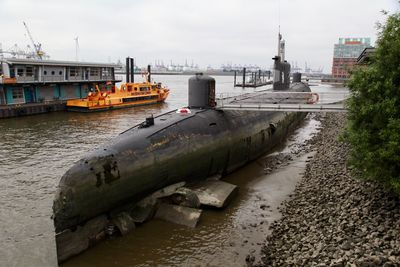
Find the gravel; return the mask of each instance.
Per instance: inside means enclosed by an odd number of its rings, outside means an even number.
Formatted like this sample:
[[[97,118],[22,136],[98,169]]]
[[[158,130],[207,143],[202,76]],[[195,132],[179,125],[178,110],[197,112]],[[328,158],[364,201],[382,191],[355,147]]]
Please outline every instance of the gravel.
[[[321,131],[312,138],[311,150],[316,151],[316,155],[308,160],[304,176],[297,186],[291,198],[282,204],[282,218],[271,225],[272,233],[266,238],[266,242],[262,250],[262,261],[254,265],[259,266],[366,266],[400,266],[400,200],[396,195],[375,183],[353,178],[351,168],[347,163],[349,151],[349,144],[339,141],[338,137],[344,126],[346,119],[345,114],[339,113],[332,113],[321,117]],[[252,258],[246,260],[252,264]]]

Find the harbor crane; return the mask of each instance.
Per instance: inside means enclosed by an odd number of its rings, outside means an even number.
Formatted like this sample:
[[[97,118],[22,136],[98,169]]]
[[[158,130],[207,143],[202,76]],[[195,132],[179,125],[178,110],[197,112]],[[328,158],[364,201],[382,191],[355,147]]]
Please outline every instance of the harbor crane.
[[[33,38],[27,25],[24,21],[23,23],[25,28],[32,44],[34,49],[35,54],[35,58],[39,59],[43,59],[44,56],[45,58],[45,52],[42,50],[41,45],[40,43],[36,43]]]
[[[27,46],[26,50],[21,49],[17,44],[15,44],[10,48],[6,50],[4,50],[2,49],[2,45],[0,42],[0,58],[4,58],[4,54],[9,54],[12,56],[10,57],[17,58],[21,57],[24,58],[35,58],[35,53],[29,51],[31,50],[31,49],[29,45]]]

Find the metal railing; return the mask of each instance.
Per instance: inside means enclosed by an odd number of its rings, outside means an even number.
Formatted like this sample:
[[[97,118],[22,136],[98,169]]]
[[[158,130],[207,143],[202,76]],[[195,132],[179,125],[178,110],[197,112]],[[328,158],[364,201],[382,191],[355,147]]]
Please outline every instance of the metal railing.
[[[108,76],[98,77],[100,76],[92,77],[87,78],[89,79],[84,79],[81,77],[70,77],[66,80],[64,76],[42,76],[40,79],[36,77],[32,76],[33,77],[27,76],[20,76],[18,77],[12,78],[8,78],[0,77],[0,83],[3,84],[27,83],[33,83],[54,82],[77,82],[98,81],[108,81],[113,80],[113,76]]]
[[[347,112],[346,108],[344,104],[345,100],[349,97],[350,93],[348,92],[322,92],[318,93],[312,92],[270,92],[262,92],[242,94],[236,94],[226,93],[220,94],[217,100],[217,108],[226,110],[271,111],[286,111],[309,112],[321,111],[338,112]]]

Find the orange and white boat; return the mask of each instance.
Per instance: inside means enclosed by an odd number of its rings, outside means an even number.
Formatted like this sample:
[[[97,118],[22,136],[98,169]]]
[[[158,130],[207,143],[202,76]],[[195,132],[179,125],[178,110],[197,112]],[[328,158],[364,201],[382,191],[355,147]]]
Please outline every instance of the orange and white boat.
[[[120,88],[114,85],[107,91],[102,91],[96,86],[95,92],[89,92],[87,98],[70,100],[67,101],[67,111],[89,112],[105,110],[152,104],[165,101],[169,94],[169,89],[162,87],[161,83],[152,83],[147,81],[140,83],[123,83]]]

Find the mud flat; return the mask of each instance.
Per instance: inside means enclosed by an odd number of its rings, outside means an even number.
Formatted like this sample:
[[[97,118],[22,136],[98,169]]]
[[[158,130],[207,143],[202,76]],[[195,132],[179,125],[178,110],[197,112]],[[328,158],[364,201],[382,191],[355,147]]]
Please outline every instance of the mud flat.
[[[254,258],[250,254],[246,259],[249,265],[264,266],[394,266],[400,266],[400,202],[399,197],[377,184],[355,178],[351,173],[351,168],[347,163],[349,152],[349,145],[338,140],[339,135],[343,129],[346,119],[345,114],[329,114],[321,117],[322,129],[312,140],[311,149],[315,151],[315,156],[309,158],[303,178],[299,181],[291,198],[282,204],[282,217],[270,225],[272,233],[268,234],[263,248],[261,261],[254,262]]]

